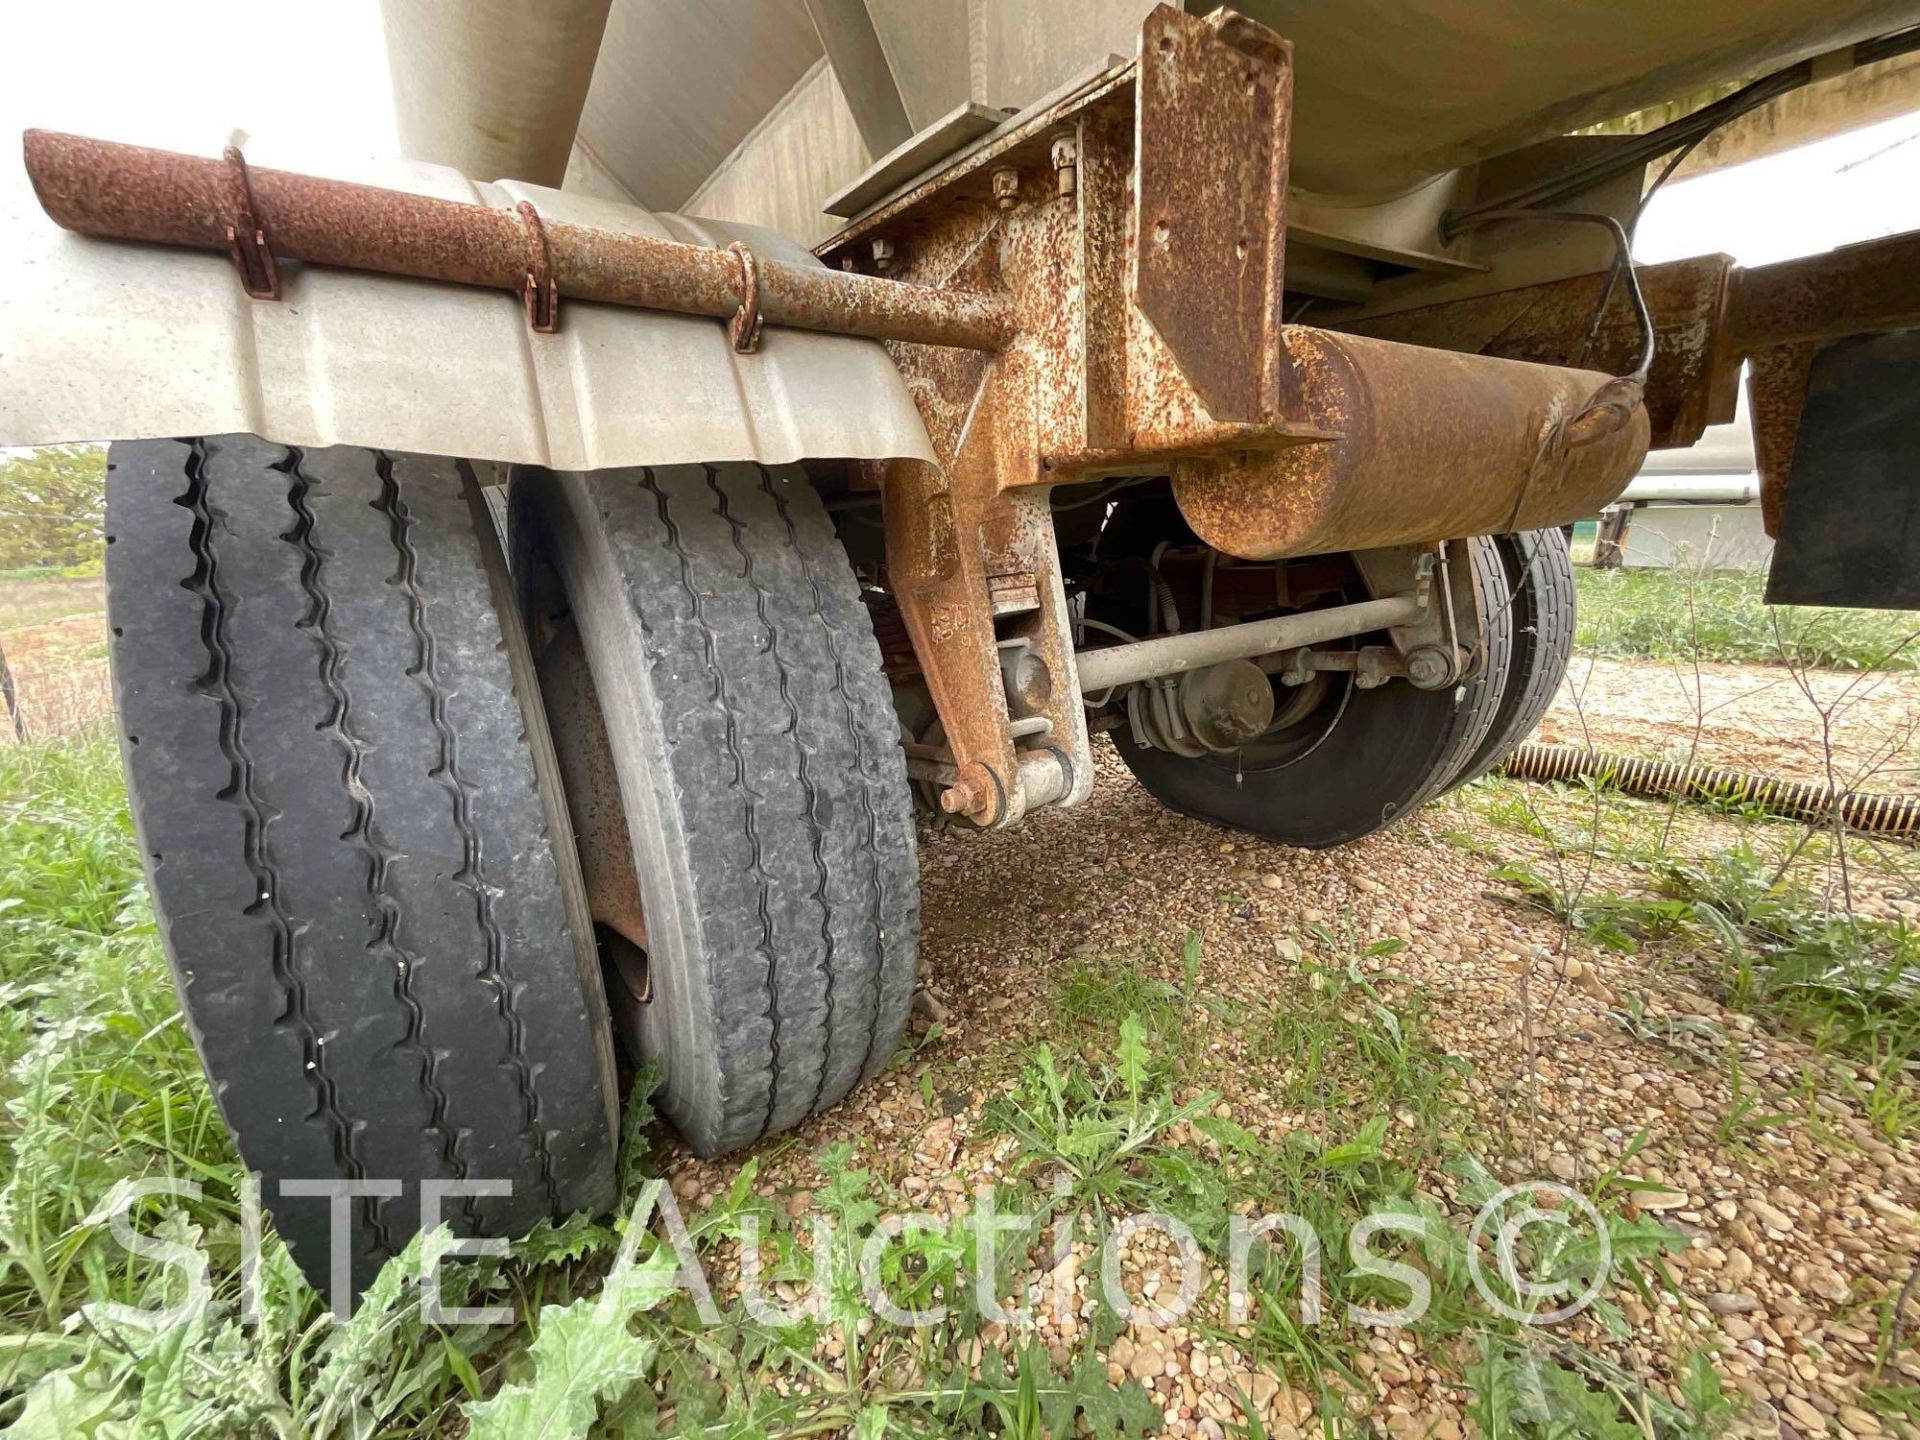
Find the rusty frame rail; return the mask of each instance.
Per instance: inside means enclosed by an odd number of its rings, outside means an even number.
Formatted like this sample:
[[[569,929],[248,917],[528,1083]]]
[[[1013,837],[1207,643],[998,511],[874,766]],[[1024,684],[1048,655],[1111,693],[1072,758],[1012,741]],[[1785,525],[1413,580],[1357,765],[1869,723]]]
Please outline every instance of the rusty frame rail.
[[[1748,362],[1748,392],[1765,530],[1778,539],[1814,357],[1823,344],[1852,335],[1920,326],[1920,233],[1909,232],[1802,258],[1737,272],[1730,290],[1727,315],[1728,347],[1736,366],[1742,357]]]

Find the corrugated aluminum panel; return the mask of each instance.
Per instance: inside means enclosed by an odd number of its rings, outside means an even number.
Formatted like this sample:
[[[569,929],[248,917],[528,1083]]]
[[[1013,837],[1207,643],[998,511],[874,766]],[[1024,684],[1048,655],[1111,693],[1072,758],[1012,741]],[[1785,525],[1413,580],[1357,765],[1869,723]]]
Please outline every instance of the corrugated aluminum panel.
[[[777,464],[807,457],[933,458],[920,416],[884,349],[871,341],[767,327],[758,353],[736,354],[720,321],[566,301],[560,334],[534,334],[511,295],[369,274],[287,265],[282,301],[246,300],[229,263],[217,256],[76,237],[54,226],[37,205],[15,155],[8,166],[0,238],[0,445],[250,431],[293,445],[348,443],[570,469],[748,459]],[[685,218],[519,183],[477,184],[444,166],[384,161],[338,177],[503,208],[528,198],[547,219],[722,246],[740,238],[766,258],[816,264],[802,247],[768,231]]]

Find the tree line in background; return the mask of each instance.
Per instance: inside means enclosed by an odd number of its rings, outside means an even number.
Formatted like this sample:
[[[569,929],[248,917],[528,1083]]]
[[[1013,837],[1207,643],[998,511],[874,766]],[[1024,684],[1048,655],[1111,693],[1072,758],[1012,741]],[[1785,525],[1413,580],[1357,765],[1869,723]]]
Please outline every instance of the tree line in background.
[[[0,572],[46,568],[61,569],[98,564],[103,539],[105,448],[97,446],[69,445],[44,447],[11,456],[0,463]]]

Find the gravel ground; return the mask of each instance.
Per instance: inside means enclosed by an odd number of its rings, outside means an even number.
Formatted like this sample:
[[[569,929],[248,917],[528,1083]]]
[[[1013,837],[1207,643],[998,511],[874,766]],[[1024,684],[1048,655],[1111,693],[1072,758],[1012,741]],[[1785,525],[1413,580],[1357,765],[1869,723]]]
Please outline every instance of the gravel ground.
[[[1546,743],[1581,745],[1637,756],[1687,757],[1698,727],[1697,759],[1707,763],[1801,779],[1826,780],[1823,728],[1831,737],[1835,779],[1847,787],[1907,794],[1920,793],[1920,673],[1794,672],[1783,666],[1741,666],[1703,662],[1696,673],[1693,666],[1583,658],[1575,659],[1566,683],[1535,738]]]
[[[1494,893],[1492,844],[1451,844],[1462,828],[1492,830],[1458,798],[1340,852],[1302,853],[1212,828],[1159,809],[1100,740],[1096,793],[1078,814],[1042,814],[1004,835],[923,830],[923,994],[915,1033],[942,1022],[920,1053],[932,1083],[900,1066],[763,1159],[762,1186],[804,1209],[813,1150],[840,1138],[909,1204],[958,1200],[1005,1162],[1009,1143],[975,1134],[985,1102],[1012,1082],[1022,1046],[1043,1038],[1073,1048],[1056,1008],[1061,977],[1081,956],[1120,956],[1177,983],[1181,940],[1191,930],[1204,937],[1203,986],[1257,1017],[1298,981],[1313,925],[1341,926],[1357,952],[1368,940],[1397,936],[1405,949],[1363,962],[1385,994],[1419,1006],[1438,1047],[1471,1063],[1467,1125],[1484,1154],[1505,1157],[1504,1174],[1591,1183],[1645,1131],[1646,1143],[1627,1168],[1655,1187],[1628,1210],[1655,1214],[1689,1238],[1669,1265],[1680,1292],[1650,1305],[1629,1289],[1615,1295],[1632,1328],[1618,1339],[1576,1319],[1573,1333],[1635,1374],[1665,1385],[1687,1353],[1706,1343],[1742,1412],[1741,1433],[1874,1436],[1884,1424],[1859,1404],[1874,1360],[1876,1318],[1915,1266],[1920,1174],[1911,1137],[1888,1141],[1835,1086],[1805,1087],[1811,1052],[1642,962],[1601,952]],[[1170,1432],[1219,1439],[1241,1420],[1234,1387],[1253,1394],[1278,1440],[1315,1426],[1309,1394],[1257,1373],[1226,1337],[1135,1326],[1108,1348],[1109,1376],[1141,1378],[1168,1409]],[[1373,1394],[1353,1401],[1389,1431],[1450,1439],[1467,1431],[1459,1372],[1409,1332],[1383,1332],[1359,1359]],[[1703,754],[1744,764],[1811,764],[1793,707],[1807,702],[1774,672],[1709,666],[1701,679],[1711,712]],[[1204,1034],[1192,1082],[1221,1090],[1221,1113],[1270,1140],[1314,1120],[1283,1103],[1280,1070],[1250,1060],[1240,1028],[1196,1007],[1192,1024]],[[1600,662],[1585,685],[1584,707],[1597,744],[1644,752],[1666,741],[1674,717],[1692,718],[1684,693],[1668,697],[1662,667]],[[1788,1119],[1727,1137],[1734,1072]],[[673,1172],[682,1197],[721,1193],[735,1163],[679,1160]],[[1920,705],[1920,676],[1881,687],[1906,715]],[[1883,1378],[1920,1382],[1920,1362],[1909,1342]],[[1044,1335],[1059,1348],[1080,1320],[1046,1312]],[[1564,696],[1549,733],[1566,739],[1570,708]],[[1849,680],[1821,677],[1822,694]]]

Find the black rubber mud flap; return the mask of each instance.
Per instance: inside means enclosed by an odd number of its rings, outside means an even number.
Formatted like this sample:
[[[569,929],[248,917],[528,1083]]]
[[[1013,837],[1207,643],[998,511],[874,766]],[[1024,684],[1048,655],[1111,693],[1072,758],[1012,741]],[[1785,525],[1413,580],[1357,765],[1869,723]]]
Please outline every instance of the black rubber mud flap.
[[[1920,329],[1837,340],[1814,355],[1794,446],[1790,477],[1784,491],[1766,598],[1769,604],[1920,609]]]
[[[544,1216],[604,1207],[611,1200],[616,1119],[611,1034],[563,809],[535,780],[545,732],[496,540],[465,466],[450,460],[339,447],[303,452],[248,436],[113,445],[107,485],[107,604],[123,756],[148,883],[189,1026],[244,1163],[262,1175],[262,1199],[303,1270],[324,1289],[331,1273],[329,1197],[292,1198],[282,1186],[334,1182],[383,1191],[350,1202],[348,1272],[356,1292],[418,1229],[423,1181],[500,1182],[509,1193],[445,1200],[455,1232],[513,1236]]]

